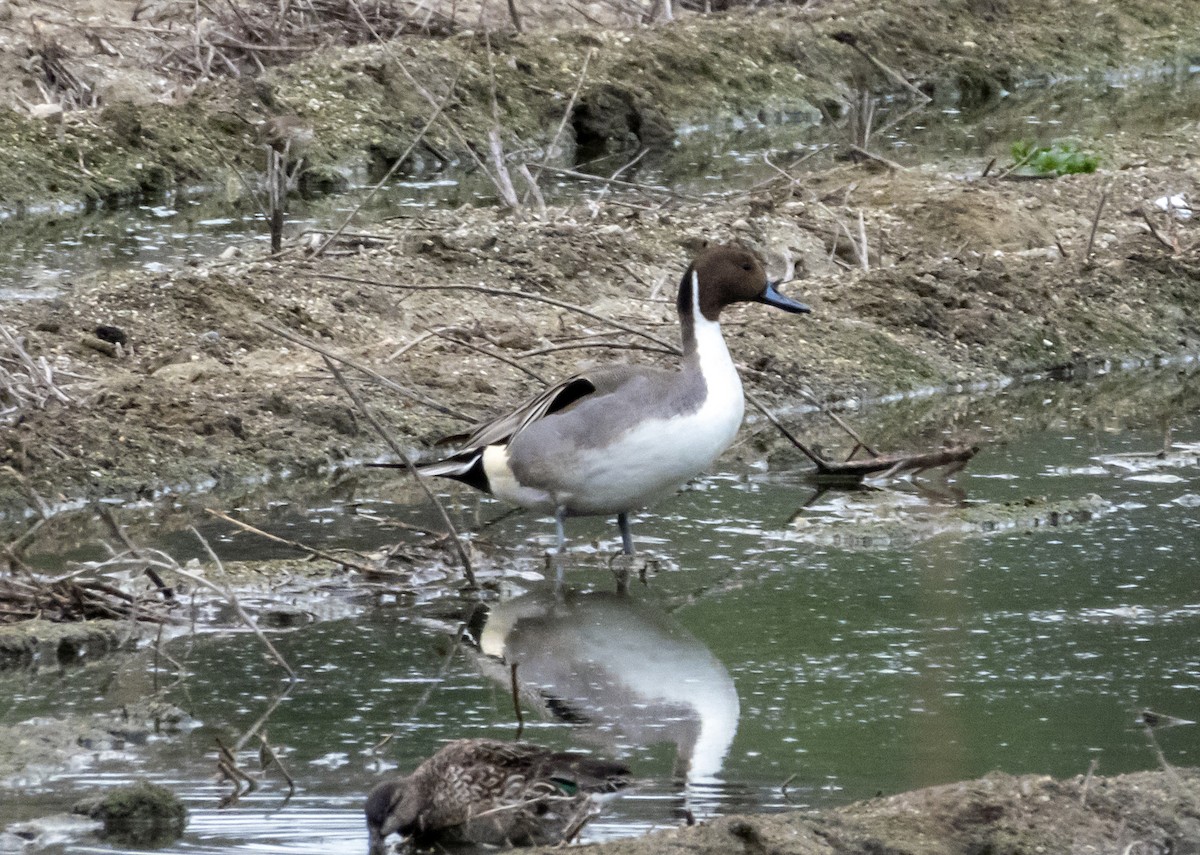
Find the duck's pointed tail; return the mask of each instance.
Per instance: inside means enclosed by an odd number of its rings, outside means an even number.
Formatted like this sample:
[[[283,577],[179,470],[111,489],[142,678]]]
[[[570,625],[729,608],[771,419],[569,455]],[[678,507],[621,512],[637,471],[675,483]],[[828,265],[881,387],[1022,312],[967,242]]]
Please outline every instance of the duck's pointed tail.
[[[470,449],[440,460],[416,465],[412,467],[422,475],[433,477],[443,477],[453,479],[485,492],[491,493],[482,462],[483,449]],[[402,462],[390,462],[388,463],[367,463],[366,467],[377,468],[410,469],[408,465]]]

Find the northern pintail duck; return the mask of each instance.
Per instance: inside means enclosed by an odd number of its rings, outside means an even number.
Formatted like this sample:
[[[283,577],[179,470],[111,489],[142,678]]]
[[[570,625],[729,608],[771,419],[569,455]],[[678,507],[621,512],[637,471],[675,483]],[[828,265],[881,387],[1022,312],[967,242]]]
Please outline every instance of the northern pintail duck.
[[[625,765],[571,752],[556,752],[539,746],[478,739],[452,741],[418,766],[411,775],[379,783],[369,794],[364,807],[372,855],[386,852],[384,840],[394,832],[420,846],[460,843],[495,845],[545,845],[568,841],[596,814],[597,797],[624,788],[629,782],[629,770]]]
[[[734,439],[743,419],[744,400],[741,382],[718,325],[722,309],[737,302],[759,302],[794,313],[808,313],[810,308],[777,292],[756,255],[736,246],[718,245],[703,249],[683,274],[676,302],[682,335],[682,361],[677,371],[626,363],[602,367],[568,378],[508,414],[475,427],[463,442],[463,450],[442,460],[417,467],[424,474],[452,478],[523,507],[554,513],[560,552],[564,547],[563,521],[566,516],[616,514],[625,553],[634,552],[628,514],[674,492],[689,479],[706,470]]]

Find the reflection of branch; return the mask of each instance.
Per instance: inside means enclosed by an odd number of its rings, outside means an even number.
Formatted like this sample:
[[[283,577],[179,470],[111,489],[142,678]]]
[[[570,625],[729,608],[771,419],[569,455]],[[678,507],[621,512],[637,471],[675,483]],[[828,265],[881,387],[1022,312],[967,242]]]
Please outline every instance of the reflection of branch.
[[[414,704],[406,717],[405,721],[411,721],[430,699],[434,690],[441,684],[453,658],[458,651],[463,638],[467,633],[479,609],[483,608],[483,603],[476,601],[454,635],[453,641],[450,645],[439,667],[436,680],[430,682],[426,689]],[[396,735],[396,729],[378,741],[371,749],[372,753],[376,753],[386,746]]]
[[[236,805],[241,796],[257,789],[258,783],[254,778],[241,769],[233,752],[223,743],[219,737],[215,737],[218,753],[217,764],[220,775],[233,784],[233,791],[220,800],[218,807],[222,809]],[[241,786],[244,781],[245,789]]]
[[[234,750],[238,751],[242,750],[249,739],[255,736],[283,700],[289,696],[295,683],[289,683],[284,688],[271,702],[255,722],[239,737],[234,746]]]
[[[275,751],[270,745],[264,733],[258,735],[261,744],[260,751],[260,764],[265,772],[272,762],[278,769],[289,786],[288,799],[295,793],[295,783]]]
[[[1080,803],[1081,807],[1086,807],[1086,802],[1089,788],[1096,769],[1099,763],[1099,758],[1093,757],[1090,762],[1088,769],[1081,787],[1080,798]]]
[[[517,730],[513,741],[519,741],[522,735],[525,725],[522,708],[520,702],[518,680],[517,675],[519,663],[513,662],[510,667],[510,674],[511,692],[514,709],[518,724]]]

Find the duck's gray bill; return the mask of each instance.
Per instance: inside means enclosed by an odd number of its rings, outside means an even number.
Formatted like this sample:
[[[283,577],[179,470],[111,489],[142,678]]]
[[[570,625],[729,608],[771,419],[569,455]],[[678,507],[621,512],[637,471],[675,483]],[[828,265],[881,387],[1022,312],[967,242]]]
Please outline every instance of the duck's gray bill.
[[[794,300],[780,293],[776,288],[774,283],[768,282],[766,289],[758,299],[759,302],[793,313],[811,313],[811,308],[807,305]]]

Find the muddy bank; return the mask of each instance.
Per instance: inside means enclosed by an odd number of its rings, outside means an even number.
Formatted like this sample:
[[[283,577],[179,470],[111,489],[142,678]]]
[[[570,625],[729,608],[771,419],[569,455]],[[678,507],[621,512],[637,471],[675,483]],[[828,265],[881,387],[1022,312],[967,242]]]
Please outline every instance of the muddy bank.
[[[654,833],[641,839],[581,847],[579,851],[601,855],[629,855],[678,853],[776,853],[780,855],[832,855],[836,853],[909,853],[913,855],[956,855],[960,853],[1110,852],[1193,853],[1200,851],[1200,770],[1170,769],[1108,777],[1079,776],[1062,781],[1043,776],[1011,776],[996,772],[979,780],[939,786],[853,804],[839,809],[766,816],[726,817],[701,826]]]
[[[378,241],[347,256],[223,262],[153,275],[125,275],[79,283],[58,299],[0,307],[0,321],[24,337],[27,351],[53,365],[70,402],[25,409],[4,434],[1,507],[13,518],[34,507],[34,495],[51,504],[108,496],[144,498],[276,475],[318,471],[382,453],[384,445],[325,371],[319,356],[266,330],[264,322],[360,361],[406,387],[436,409],[375,388],[370,403],[413,451],[571,371],[574,364],[628,358],[671,364],[660,343],[620,332],[591,317],[529,299],[547,296],[644,329],[668,346],[676,339],[670,295],[694,247],[702,240],[737,240],[759,248],[781,274],[790,259],[801,279],[785,289],[813,305],[814,315],[797,319],[751,309],[730,313],[724,327],[748,388],[774,407],[798,404],[797,387],[834,402],[929,387],[991,381],[1028,372],[1086,370],[1129,359],[1147,360],[1200,352],[1200,329],[1190,308],[1200,300],[1200,263],[1191,245],[1192,223],[1162,224],[1179,234],[1181,252],[1170,251],[1147,232],[1140,211],[1167,186],[1195,194],[1195,172],[1156,141],[1120,156],[1122,163],[1149,154],[1150,165],[1031,183],[953,180],[845,166],[814,177],[801,189],[784,183],[753,195],[716,204],[601,208],[594,219],[579,209],[550,209],[543,220],[521,220],[492,210],[433,214],[374,229]],[[860,213],[876,255],[868,272],[831,262],[845,222]],[[1110,195],[1090,262],[1081,258],[1101,189]],[[116,327],[127,340],[121,349],[95,344],[98,327]],[[832,207],[813,194],[849,185],[849,204]],[[487,294],[469,289],[481,284],[509,293]]]
[[[238,17],[200,17],[190,4],[159,4],[150,14],[125,0],[94,0],[70,9],[45,11],[35,2],[8,0],[0,26],[3,61],[1,96],[12,109],[0,111],[0,133],[6,166],[0,175],[0,209],[21,210],[56,203],[114,203],[196,181],[238,191],[238,172],[253,173],[263,164],[262,141],[304,127],[308,187],[337,187],[349,166],[388,166],[406,151],[438,104],[445,108],[411,156],[413,162],[436,163],[487,151],[489,130],[498,124],[510,149],[541,145],[552,139],[578,87],[565,140],[591,149],[668,146],[680,123],[734,115],[751,117],[781,109],[817,113],[819,105],[837,111],[852,91],[903,92],[896,79],[902,73],[925,92],[967,105],[986,101],[1028,79],[1183,58],[1200,40],[1200,24],[1166,0],[1036,3],[1029,0],[871,3],[849,0],[708,15],[683,14],[674,23],[650,26],[527,5],[525,34],[497,20],[482,29],[465,20],[439,31],[439,37],[408,35],[389,42],[313,49],[280,36],[279,43],[238,52]],[[208,61],[197,66],[188,56],[212,37]],[[846,43],[850,39],[893,73],[891,77]],[[346,31],[345,21],[329,21],[330,32]]]

